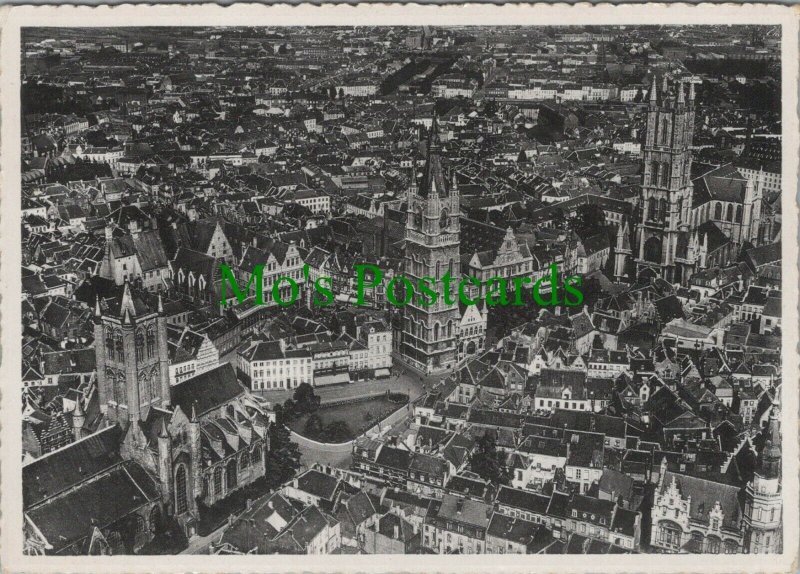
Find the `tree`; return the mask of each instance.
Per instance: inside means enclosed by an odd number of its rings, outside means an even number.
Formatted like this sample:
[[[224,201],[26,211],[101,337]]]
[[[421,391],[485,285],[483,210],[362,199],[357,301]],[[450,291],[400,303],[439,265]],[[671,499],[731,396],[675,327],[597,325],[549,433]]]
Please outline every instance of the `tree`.
[[[285,423],[294,419],[298,414],[297,406],[295,402],[291,397],[283,403],[282,408],[282,415],[281,424],[285,424]]]
[[[557,229],[563,229],[566,222],[566,218],[562,209],[556,207],[553,212],[551,219],[553,226]]]
[[[324,430],[323,436],[326,441],[335,442],[344,442],[352,438],[352,433],[348,424],[344,421],[339,421],[337,420],[327,425]]]
[[[267,461],[268,476],[277,484],[281,484],[295,475],[296,471],[300,468],[300,461],[301,455],[297,444],[291,441],[289,430],[283,425],[273,424],[270,428],[270,446]]]
[[[298,414],[311,413],[315,412],[319,406],[321,400],[316,395],[312,386],[307,383],[301,383],[295,390],[293,397],[295,403],[295,410]]]
[[[336,90],[335,86],[330,86],[329,91],[329,99],[332,101],[336,99]]]
[[[323,424],[322,419],[315,413],[310,415],[306,422],[304,426],[304,435],[310,437],[318,437],[323,430]]]
[[[585,204],[577,207],[576,215],[572,222],[574,228],[577,232],[598,231],[605,223],[605,214],[600,206],[593,204]]]
[[[470,459],[470,464],[472,471],[476,473],[482,478],[491,482],[496,485],[501,484],[508,484],[510,477],[509,470],[505,467],[503,459],[503,453],[497,450],[495,438],[492,434],[487,432],[477,440],[477,449]]]

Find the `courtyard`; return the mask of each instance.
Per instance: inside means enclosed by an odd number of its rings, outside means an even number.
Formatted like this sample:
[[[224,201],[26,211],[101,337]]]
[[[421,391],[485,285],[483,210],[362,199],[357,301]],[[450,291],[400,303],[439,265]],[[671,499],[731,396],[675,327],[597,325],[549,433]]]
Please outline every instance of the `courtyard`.
[[[303,415],[290,422],[288,426],[295,432],[309,439],[320,442],[333,443],[342,443],[352,440],[390,415],[408,404],[408,396],[402,393],[388,393],[380,396],[330,406],[322,405],[316,412]]]

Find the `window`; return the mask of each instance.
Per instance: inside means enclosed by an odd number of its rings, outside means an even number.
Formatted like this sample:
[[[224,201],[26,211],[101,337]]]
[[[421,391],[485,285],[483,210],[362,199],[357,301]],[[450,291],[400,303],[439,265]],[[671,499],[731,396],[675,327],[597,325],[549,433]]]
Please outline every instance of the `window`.
[[[681,531],[678,526],[672,523],[662,522],[659,526],[657,540],[662,546],[665,546],[675,548],[679,547],[681,542]]]
[[[719,554],[721,547],[721,540],[714,536],[709,536],[706,541],[706,545],[705,552],[713,554]]]
[[[154,358],[155,353],[155,331],[153,325],[149,325],[147,328],[147,355],[148,359]]]
[[[222,495],[223,489],[222,482],[222,478],[223,470],[219,466],[215,468],[213,476],[213,491],[214,495],[218,497]]]
[[[117,362],[124,362],[124,351],[121,333],[117,332],[115,336],[115,345],[117,357]]]
[[[185,465],[181,464],[177,468],[175,480],[175,495],[176,513],[180,514],[188,511],[187,484],[186,469]]]
[[[226,468],[226,488],[228,491],[232,490],[236,487],[237,483],[237,469],[236,460],[232,459],[227,463]]]
[[[135,337],[135,353],[137,362],[143,360],[144,356],[144,335],[141,330],[137,330]]]

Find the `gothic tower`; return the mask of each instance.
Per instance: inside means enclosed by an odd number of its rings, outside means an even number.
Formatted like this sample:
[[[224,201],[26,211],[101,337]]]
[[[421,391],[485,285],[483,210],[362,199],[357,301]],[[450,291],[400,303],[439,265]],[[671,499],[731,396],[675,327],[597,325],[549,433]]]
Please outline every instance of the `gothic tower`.
[[[422,180],[418,186],[414,175],[408,195],[405,240],[404,273],[415,286],[422,277],[436,278],[434,288],[439,290],[444,274],[449,273],[456,285],[460,277],[460,214],[459,195],[455,178],[449,181],[442,164],[437,121],[435,117],[426,143],[428,147],[427,159]],[[440,295],[435,304],[427,307],[414,300],[403,308],[400,348],[400,360],[415,369],[428,374],[446,371],[453,368],[457,362],[456,345],[460,316],[457,299],[448,305]]]
[[[659,91],[655,76],[649,94],[645,141],[643,149],[643,176],[641,198],[641,219],[637,227],[638,254],[637,269],[652,268],[662,277],[671,282],[686,282],[694,269],[694,262],[689,257],[689,216],[692,202],[691,165],[691,153],[694,125],[694,86],[690,84],[687,97],[685,87],[681,81],[670,86],[666,76]]]
[[[160,296],[155,310],[150,307],[143,298],[134,292],[126,280],[121,295],[107,300],[96,299],[94,329],[99,398],[101,409],[108,419],[126,428],[130,422],[145,419],[151,406],[167,406],[170,402],[170,393],[166,323]]]
[[[632,253],[630,243],[630,231],[627,218],[622,225],[618,226],[616,242],[614,252],[614,276],[617,281],[621,281],[625,277],[626,264]]]
[[[782,500],[781,477],[781,438],[778,404],[772,408],[767,429],[765,431],[765,441],[761,456],[759,468],[754,475],[753,480],[747,485],[743,520],[745,552],[757,554],[773,554],[782,552]]]

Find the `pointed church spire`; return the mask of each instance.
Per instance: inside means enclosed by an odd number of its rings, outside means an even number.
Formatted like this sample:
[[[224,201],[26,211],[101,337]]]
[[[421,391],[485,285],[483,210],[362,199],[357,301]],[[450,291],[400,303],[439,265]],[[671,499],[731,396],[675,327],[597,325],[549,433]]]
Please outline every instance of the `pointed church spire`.
[[[198,422],[198,420],[196,412],[195,404],[193,402],[192,407],[191,417],[190,421],[194,423]]]
[[[169,438],[170,435],[167,427],[166,418],[162,418],[161,420],[162,424],[161,423],[161,428],[159,429],[158,438]]]
[[[129,321],[131,317],[135,317],[136,313],[129,282],[126,278],[124,285],[120,308],[120,313],[123,317],[128,316]]]
[[[630,250],[630,241],[629,239],[630,235],[629,226],[626,218],[622,226],[618,227],[617,242],[616,247],[618,251],[626,250]]]
[[[102,313],[100,305],[100,298],[99,293],[96,298],[96,302],[95,309],[94,313],[96,317],[101,317]]]
[[[439,136],[438,115],[436,112],[435,107],[434,109],[433,118],[430,131],[428,137],[428,145],[429,153],[431,149],[439,149],[441,144]]]
[[[446,178],[439,153],[440,149],[438,130],[438,120],[434,109],[433,121],[428,136],[426,162],[422,180],[417,190],[420,197],[429,198],[433,196],[441,197],[445,197],[449,194],[447,177]],[[438,205],[434,207],[438,210]]]
[[[689,102],[694,102],[695,98],[695,93],[694,82],[690,82],[689,85],[689,93],[688,98]]]
[[[680,104],[686,103],[685,102],[684,86],[683,82],[680,82],[676,85],[678,86],[677,103]]]
[[[159,291],[158,296],[158,304],[157,309],[159,314],[163,314],[164,312],[163,302],[161,293]]]

